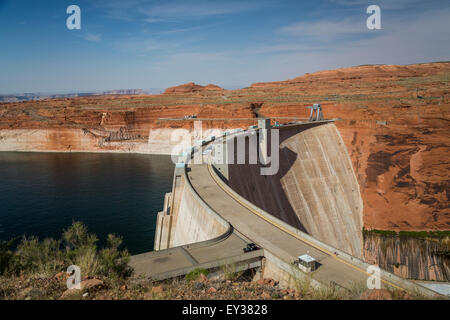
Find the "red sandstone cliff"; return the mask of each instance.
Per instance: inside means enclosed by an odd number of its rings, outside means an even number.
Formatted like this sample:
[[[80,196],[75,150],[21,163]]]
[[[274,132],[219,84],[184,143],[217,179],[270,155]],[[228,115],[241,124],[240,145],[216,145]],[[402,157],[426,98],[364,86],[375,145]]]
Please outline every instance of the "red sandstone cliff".
[[[206,86],[204,86],[198,85],[192,82],[185,84],[168,88],[165,90],[164,94],[183,93],[189,93],[205,91],[223,90],[225,90],[220,87],[216,85],[210,84]]]

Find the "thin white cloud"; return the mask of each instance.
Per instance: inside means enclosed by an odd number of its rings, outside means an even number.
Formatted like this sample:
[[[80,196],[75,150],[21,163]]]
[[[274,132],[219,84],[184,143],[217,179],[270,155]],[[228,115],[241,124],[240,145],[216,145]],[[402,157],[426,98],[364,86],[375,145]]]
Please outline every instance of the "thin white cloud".
[[[149,0],[103,0],[96,3],[97,7],[105,9],[109,17],[117,19],[128,20],[132,20],[141,19],[146,22],[153,23],[165,21],[178,21],[181,19],[186,19],[199,18],[211,16],[231,14],[243,12],[261,8],[270,4],[268,0],[255,1],[247,0],[192,0],[188,1],[184,0],[168,0],[156,2]]]
[[[280,28],[278,32],[289,36],[300,37],[304,36],[313,37],[319,37],[318,40],[322,37],[332,38],[337,35],[352,34],[367,32],[366,21],[363,16],[361,17],[353,17],[338,21],[323,20],[315,21],[302,21]]]
[[[101,41],[101,36],[102,35],[98,34],[87,33],[84,38],[85,40],[90,41],[96,42]]]
[[[241,49],[243,54],[270,54],[284,52],[306,52],[319,51],[324,49],[323,45],[315,45],[299,43],[288,42],[286,43],[268,44],[260,46],[257,46],[245,49]]]
[[[245,11],[254,8],[256,3],[229,1],[218,2],[210,1],[199,1],[189,2],[181,1],[183,2],[167,3],[167,2],[163,4],[154,6],[150,8],[143,10],[147,15],[155,17],[177,18],[184,17],[196,17],[218,15],[228,14]],[[260,7],[257,3],[256,7]]]
[[[374,1],[364,0],[332,0],[332,2],[338,5],[350,7],[367,7],[370,5],[379,5],[382,10],[397,10],[417,7],[418,5],[428,1],[418,0],[378,0]]]
[[[190,33],[194,31],[201,30],[207,30],[213,27],[219,25],[217,24],[203,24],[201,25],[200,25],[192,27],[180,28],[170,29],[158,32],[156,33],[163,35],[176,34],[189,32]]]
[[[123,40],[117,40],[113,45],[114,48],[120,51],[129,52],[140,53],[144,53],[159,50],[167,49],[176,47],[175,43],[170,44],[161,42],[157,40],[151,39],[127,39]]]
[[[155,51],[160,51],[167,54],[173,54],[184,48],[188,48],[199,39],[195,36],[189,36],[191,37],[186,37],[182,40],[175,40],[161,39],[157,37],[152,38],[136,37],[131,37],[124,39],[116,40],[113,44],[113,48],[120,51],[129,53],[144,54]]]
[[[147,17],[149,18],[145,18],[144,21],[150,23],[155,23],[164,21],[164,19],[151,17]]]

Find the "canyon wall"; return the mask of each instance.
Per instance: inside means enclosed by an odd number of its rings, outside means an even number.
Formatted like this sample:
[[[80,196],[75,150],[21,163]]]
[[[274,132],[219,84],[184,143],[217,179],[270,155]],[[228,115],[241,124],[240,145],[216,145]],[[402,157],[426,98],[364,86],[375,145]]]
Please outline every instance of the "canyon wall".
[[[122,96],[95,96],[0,104],[0,151],[47,151],[70,152],[128,152],[170,154],[173,147],[179,143],[180,136],[193,131],[195,119],[183,119],[184,116],[194,114],[202,118],[202,130],[220,130],[250,126],[256,123],[256,116],[250,106],[242,104],[226,105],[221,97],[218,104],[200,103],[206,99],[212,99],[207,93],[204,97],[201,92],[194,96],[177,94]],[[210,92],[210,87],[205,87],[206,92]],[[177,130],[185,130],[180,134]],[[213,95],[214,101],[218,98]]]
[[[450,281],[450,242],[449,238],[425,238],[405,237],[375,234],[366,234],[364,237],[364,258],[369,263],[379,265],[381,268],[404,278],[425,280],[442,281]]]

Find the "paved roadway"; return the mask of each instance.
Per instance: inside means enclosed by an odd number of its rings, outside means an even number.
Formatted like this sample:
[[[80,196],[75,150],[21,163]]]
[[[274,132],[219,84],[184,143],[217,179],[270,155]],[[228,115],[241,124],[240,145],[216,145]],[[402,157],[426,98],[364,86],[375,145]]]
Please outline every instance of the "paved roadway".
[[[352,285],[358,283],[366,283],[368,275],[363,271],[357,270],[354,266],[339,260],[335,256],[318,249],[299,239],[281,230],[276,226],[265,220],[237,201],[233,196],[229,194],[216,183],[212,174],[209,169],[208,165],[190,165],[191,170],[187,173],[194,188],[202,199],[214,210],[226,220],[237,230],[259,246],[270,252],[286,262],[293,262],[298,256],[309,252],[320,264],[319,268],[312,274],[313,278],[324,284],[328,284],[332,282],[351,290]]]
[[[163,250],[150,252],[132,256],[129,263],[134,269],[135,276],[142,276],[156,280],[160,280],[184,275],[197,268],[209,269],[214,268],[220,269],[225,264],[232,264],[241,270],[261,266],[261,259],[263,256],[263,250],[259,250],[244,254],[243,249],[249,240],[237,232],[232,230],[229,234],[222,239],[203,242],[171,248]]]

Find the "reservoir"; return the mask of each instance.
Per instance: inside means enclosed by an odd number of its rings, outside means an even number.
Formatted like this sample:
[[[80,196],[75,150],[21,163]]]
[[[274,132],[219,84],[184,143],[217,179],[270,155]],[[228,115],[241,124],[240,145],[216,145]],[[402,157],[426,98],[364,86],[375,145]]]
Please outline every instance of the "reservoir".
[[[24,235],[31,236],[60,238],[62,233],[73,221],[81,221],[86,225],[91,233],[96,233],[101,246],[109,232],[123,237],[124,245],[132,255],[153,250],[153,244],[157,213],[163,209],[164,194],[171,191],[174,166],[169,156],[159,155],[89,153],[38,153],[0,152],[0,240],[6,240]]]

